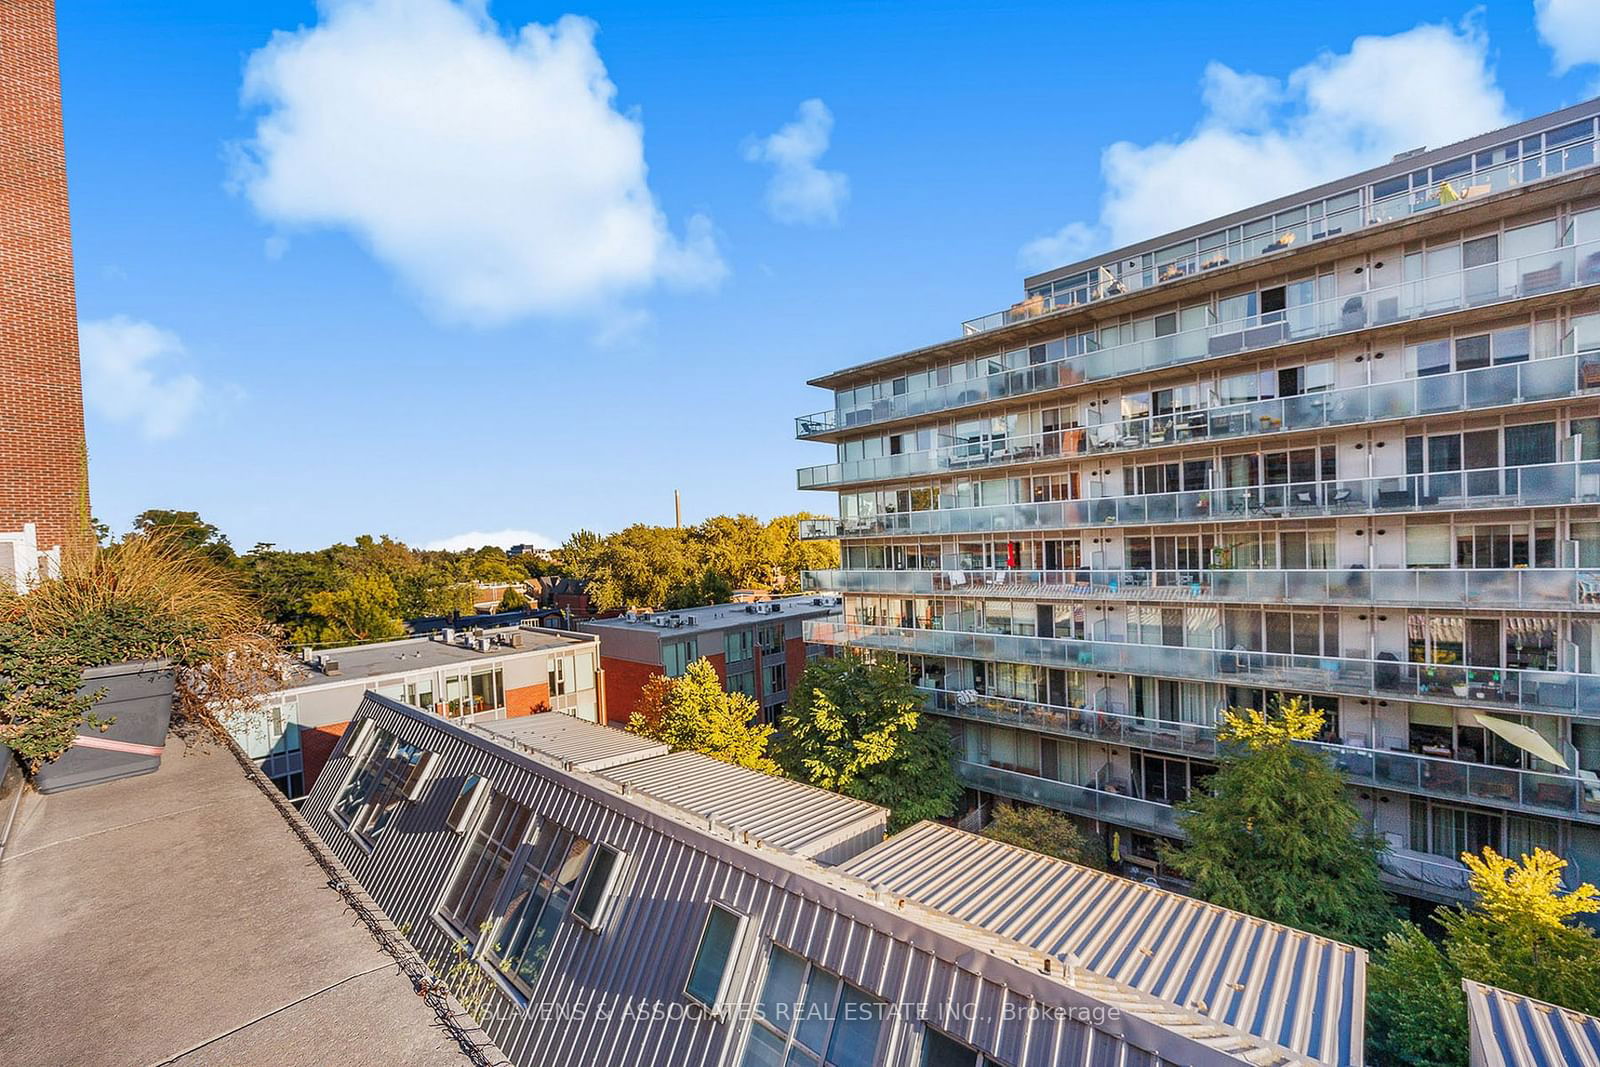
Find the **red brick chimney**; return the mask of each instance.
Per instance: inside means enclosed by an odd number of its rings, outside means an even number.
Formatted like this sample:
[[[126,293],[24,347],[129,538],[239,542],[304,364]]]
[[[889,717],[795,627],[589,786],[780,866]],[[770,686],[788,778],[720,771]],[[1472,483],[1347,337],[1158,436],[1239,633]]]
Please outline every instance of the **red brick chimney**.
[[[0,533],[21,530],[24,523],[36,523],[40,550],[76,543],[87,535],[88,509],[86,455],[54,7],[52,0],[0,0]]]

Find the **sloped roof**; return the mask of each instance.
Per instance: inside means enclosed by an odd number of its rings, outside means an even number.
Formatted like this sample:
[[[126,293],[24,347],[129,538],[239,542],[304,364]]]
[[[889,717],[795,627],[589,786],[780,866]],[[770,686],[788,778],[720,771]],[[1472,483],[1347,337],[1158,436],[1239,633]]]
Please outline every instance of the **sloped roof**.
[[[1364,1024],[1366,952],[1356,948],[1167,891],[933,823],[920,823],[842,865],[843,872],[1044,952],[1063,961],[1326,1063],[1361,1063]]]
[[[1600,1067],[1600,1019],[1469,980],[1463,982],[1468,1002],[1472,1067]]]
[[[504,742],[545,755],[582,770],[599,771],[622,764],[667,754],[671,746],[624,731],[587,722],[559,712],[550,712],[473,724],[473,728]]]

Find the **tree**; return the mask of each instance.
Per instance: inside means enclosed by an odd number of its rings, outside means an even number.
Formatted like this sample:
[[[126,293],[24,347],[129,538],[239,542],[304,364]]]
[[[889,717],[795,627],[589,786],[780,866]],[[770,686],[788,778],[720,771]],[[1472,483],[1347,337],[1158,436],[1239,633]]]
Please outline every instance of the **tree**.
[[[132,532],[147,537],[158,533],[170,536],[181,546],[224,566],[231,565],[235,559],[235,553],[228,539],[217,526],[201,519],[197,512],[160,509],[147,509],[133,519]]]
[[[530,600],[518,585],[510,585],[506,589],[497,608],[499,612],[525,611],[530,608]]]
[[[1285,699],[1272,715],[1249,709],[1225,712],[1217,733],[1225,748],[1218,769],[1180,809],[1178,821],[1187,843],[1167,850],[1165,860],[1193,883],[1195,894],[1212,903],[1364,946],[1376,945],[1393,923],[1388,898],[1380,885],[1378,859],[1384,847],[1348,802],[1343,778],[1318,753],[1296,743],[1318,735],[1323,715],[1295,698]]]
[[[702,657],[689,664],[683,676],[675,679],[663,679],[664,685],[655,685],[654,675],[644,694],[653,706],[636,708],[630,717],[628,730],[670,744],[674,750],[692,750],[725,762],[768,773],[777,773],[779,767],[765,754],[773,727],[759,723],[759,706],[746,694],[726,692],[710,661]]]
[[[875,661],[848,650],[844,655],[816,660],[809,664],[794,689],[788,711],[781,720],[777,759],[791,777],[892,808],[891,827],[897,829],[919,819],[949,816],[961,791],[953,772],[954,751],[944,724],[932,723],[920,730],[922,699],[911,684],[904,664],[893,661]]]
[[[1040,806],[1005,803],[996,806],[989,822],[982,832],[985,837],[1061,859],[1102,869],[1106,861],[1098,841],[1087,838],[1070,817],[1062,813]]]
[[[1541,848],[1515,862],[1485,846],[1480,856],[1462,854],[1475,900],[1471,906],[1442,909],[1435,913],[1445,934],[1437,946],[1411,923],[1389,936],[1373,958],[1369,978],[1369,1046],[1375,1063],[1401,1062],[1429,1067],[1462,1067],[1467,1063],[1467,1010],[1461,983],[1464,977],[1589,1014],[1600,1012],[1600,940],[1590,928],[1575,921],[1579,915],[1600,911],[1600,894],[1588,883],[1563,894],[1559,880],[1567,862]]]
[[[386,576],[379,574],[351,575],[339,588],[316,593],[311,596],[308,609],[313,621],[297,630],[294,640],[306,643],[334,644],[355,641],[376,641],[401,637],[406,631],[397,615],[398,599],[392,584]]]

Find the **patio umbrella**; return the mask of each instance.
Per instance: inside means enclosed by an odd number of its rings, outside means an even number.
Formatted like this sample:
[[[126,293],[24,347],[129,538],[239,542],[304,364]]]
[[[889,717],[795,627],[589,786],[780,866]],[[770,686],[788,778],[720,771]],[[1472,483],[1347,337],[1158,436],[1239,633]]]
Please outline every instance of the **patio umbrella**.
[[[1551,744],[1547,739],[1529,727],[1488,714],[1474,712],[1473,717],[1479,725],[1493,732],[1508,742],[1540,759],[1566,770],[1570,770],[1569,764]]]

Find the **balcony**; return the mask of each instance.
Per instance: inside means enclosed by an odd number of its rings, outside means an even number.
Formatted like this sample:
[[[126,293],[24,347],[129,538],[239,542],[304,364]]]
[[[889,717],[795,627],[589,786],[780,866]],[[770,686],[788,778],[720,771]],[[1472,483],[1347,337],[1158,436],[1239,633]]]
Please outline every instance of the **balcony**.
[[[1345,745],[1306,742],[1304,746],[1320,753],[1344,775],[1349,784],[1536,815],[1556,817],[1600,825],[1600,780],[1591,771],[1569,776],[1426,756],[1405,751],[1384,751]],[[927,710],[947,717],[985,722],[1080,740],[1215,761],[1222,747],[1213,726],[1135,716],[1093,708],[1072,708],[973,693],[920,687]]]
[[[1444,903],[1468,903],[1474,898],[1468,885],[1469,871],[1461,862],[1426,853],[1392,847],[1379,855],[1380,879],[1391,889],[1408,895],[1422,897]]]
[[[1164,415],[1120,420],[1094,426],[960,444],[928,451],[818,465],[797,470],[798,489],[824,489],[901,478],[969,472],[1017,464],[1052,462],[1088,456],[1335,428],[1439,414],[1467,412],[1573,397],[1600,385],[1600,351],[1527,362]]]
[[[860,649],[954,657],[989,662],[1025,663],[1041,667],[1163,677],[1298,692],[1312,692],[1506,710],[1511,709],[1570,715],[1581,709],[1600,707],[1600,675],[1512,668],[1412,663],[1386,651],[1374,659],[1126,643],[1115,639],[1085,640],[900,627],[814,620],[805,622],[807,642]]]
[[[905,596],[959,595],[1037,600],[1191,601],[1262,604],[1339,605],[1374,605],[1600,611],[1600,569],[1375,569],[1355,568],[1339,570],[1129,570],[933,569],[911,570],[860,569],[805,572],[806,589],[839,593],[866,593]]]
[[[956,775],[965,786],[983,791],[1169,837],[1179,837],[1174,808],[1168,805],[1093,788],[1065,783],[1033,775],[965,761],[957,761]]]
[[[797,418],[796,435],[803,439],[851,429],[1101,381],[1373,328],[1400,324],[1521,299],[1552,294],[1600,283],[1600,242],[1589,242],[1391,285],[1369,291],[1068,356],[1058,360],[875,400],[867,404]]]
[[[1164,493],[885,513],[867,517],[801,520],[801,539],[828,539],[886,536],[922,536],[1080,529],[1093,526],[1166,524],[1504,509],[1600,503],[1600,461],[1582,461],[1423,475],[1405,475]]]
[[[1057,295],[1036,294],[1004,310],[962,322],[963,336],[972,336],[1030,320],[1048,314],[1198,275],[1237,260],[1252,260],[1290,250],[1297,241],[1314,240],[1392,222],[1477,196],[1491,195],[1591,166],[1595,163],[1594,142],[1587,140],[1545,153],[1480,170],[1476,174],[1374,200],[1327,216],[1320,232],[1305,224],[1273,229],[1241,242],[1237,248],[1201,251],[1137,272],[1118,272],[1104,267],[1091,270],[1083,285]],[[1363,199],[1371,195],[1368,189],[1359,190]]]

